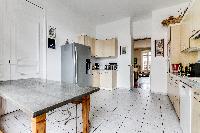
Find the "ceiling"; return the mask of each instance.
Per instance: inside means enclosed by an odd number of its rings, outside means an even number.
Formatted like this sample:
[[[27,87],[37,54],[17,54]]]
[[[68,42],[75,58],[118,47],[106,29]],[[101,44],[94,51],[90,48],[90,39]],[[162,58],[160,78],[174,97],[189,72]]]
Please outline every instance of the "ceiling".
[[[187,1],[189,0],[61,0],[66,7],[67,8],[80,15],[87,17],[89,20],[95,24],[102,24],[108,22],[109,22],[120,19],[126,17],[131,17],[135,20],[143,19],[148,17],[148,19],[151,15],[152,10],[158,9],[182,3]]]

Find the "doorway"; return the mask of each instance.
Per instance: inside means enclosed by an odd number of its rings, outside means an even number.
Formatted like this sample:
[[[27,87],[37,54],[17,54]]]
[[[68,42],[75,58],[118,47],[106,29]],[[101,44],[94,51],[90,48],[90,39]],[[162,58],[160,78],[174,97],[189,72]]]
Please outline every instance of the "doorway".
[[[14,1],[13,0],[14,4],[10,4],[6,3],[2,4],[8,6],[8,9],[13,9],[15,12],[9,12],[6,8],[2,15],[0,12],[3,17],[4,23],[0,22],[0,29],[2,29],[0,36],[5,39],[0,39],[0,81],[11,80],[31,78],[40,78],[44,75],[45,71],[43,70],[45,62],[44,62],[42,57],[46,50],[46,45],[41,45],[43,41],[46,41],[44,29],[45,28],[44,23],[44,11],[40,8],[36,8],[26,1]],[[8,20],[13,20],[10,22],[5,24]]]
[[[134,60],[134,84],[135,88],[140,88],[151,91],[150,90],[150,76],[151,58],[151,38],[147,38],[143,39],[140,39],[134,40],[134,49],[133,47],[134,54],[133,52]]]

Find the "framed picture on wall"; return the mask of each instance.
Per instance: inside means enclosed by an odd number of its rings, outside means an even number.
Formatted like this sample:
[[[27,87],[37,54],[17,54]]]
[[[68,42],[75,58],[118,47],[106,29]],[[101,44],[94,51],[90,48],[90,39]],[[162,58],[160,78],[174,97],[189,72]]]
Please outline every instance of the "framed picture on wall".
[[[164,39],[160,39],[162,40],[155,40],[155,57],[159,56],[163,56],[164,58]]]
[[[48,32],[49,38],[54,39],[56,39],[56,28],[52,26],[49,26],[49,28]]]
[[[49,26],[48,29],[48,48],[52,49],[56,49],[56,28],[52,26]]]
[[[127,54],[127,46],[120,46],[120,55],[124,55]]]

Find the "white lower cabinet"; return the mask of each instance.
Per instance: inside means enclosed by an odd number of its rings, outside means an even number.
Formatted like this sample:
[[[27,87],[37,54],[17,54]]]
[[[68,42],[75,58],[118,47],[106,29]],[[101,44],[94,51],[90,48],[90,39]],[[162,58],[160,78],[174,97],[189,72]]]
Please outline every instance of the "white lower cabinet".
[[[183,133],[191,133],[191,109],[192,111],[191,104],[191,92],[192,88],[191,88],[187,85],[183,83],[180,83],[180,124],[183,131]]]
[[[117,86],[117,71],[113,70],[101,70],[100,73],[100,88],[103,89],[108,90],[112,90],[116,88]]]
[[[176,78],[173,76],[169,75],[168,80],[168,95],[171,102],[173,106],[178,117],[179,119],[180,117],[180,95],[179,82],[178,78]]]
[[[200,90],[198,89],[193,89],[192,94],[192,98],[191,96],[192,100],[191,98],[192,103],[191,105],[192,109],[191,112],[192,110],[191,117],[191,121],[192,119],[191,125],[191,129],[192,133],[200,133]]]
[[[92,73],[92,87],[100,87],[100,71],[98,70],[93,70]]]
[[[200,88],[196,89],[192,87],[189,85],[187,84],[190,82],[187,78],[183,78],[175,75],[169,74],[168,79],[168,95],[171,102],[174,108],[176,113],[180,120],[180,123],[183,133],[200,133],[200,92]]]
[[[200,133],[200,127],[199,129],[200,123],[200,90],[198,89],[191,88],[191,87],[183,83],[181,83],[180,86],[181,91],[180,104],[180,124],[183,131],[183,133]]]

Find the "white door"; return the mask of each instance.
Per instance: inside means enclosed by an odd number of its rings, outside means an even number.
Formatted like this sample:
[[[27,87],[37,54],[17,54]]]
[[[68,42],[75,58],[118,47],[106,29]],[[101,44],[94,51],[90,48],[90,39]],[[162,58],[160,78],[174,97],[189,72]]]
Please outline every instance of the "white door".
[[[11,60],[11,79],[13,80],[17,79],[32,78],[40,78],[41,76],[40,64],[41,62],[41,45],[42,36],[43,22],[42,18],[43,10],[29,3],[24,0],[16,0],[18,1],[14,7],[12,8],[15,9],[14,13],[11,13],[12,18],[10,19],[13,20],[11,24]]]
[[[0,80],[6,80],[24,78],[34,78],[44,76],[44,57],[46,48],[44,34],[44,10],[29,2],[25,0],[0,0],[0,58]],[[44,44],[42,46],[39,44]]]
[[[6,6],[4,6],[6,1],[4,0],[0,0],[0,81],[5,80],[11,79],[10,78],[10,67],[9,63],[10,51],[10,47],[9,43],[6,38],[8,33],[8,28],[7,28],[8,26],[5,18],[6,14]]]

